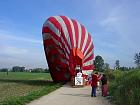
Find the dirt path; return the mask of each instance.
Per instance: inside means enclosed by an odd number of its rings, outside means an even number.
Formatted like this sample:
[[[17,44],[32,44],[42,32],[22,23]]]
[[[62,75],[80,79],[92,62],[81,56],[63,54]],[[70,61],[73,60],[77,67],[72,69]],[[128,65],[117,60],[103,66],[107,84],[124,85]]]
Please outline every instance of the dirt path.
[[[105,98],[101,96],[101,92],[99,91],[97,91],[97,97],[90,97],[91,89],[90,85],[83,88],[73,88],[68,85],[64,85],[64,86],[57,90],[45,96],[44,96],[37,100],[33,101],[27,105],[110,105],[110,103],[108,103],[108,102]]]

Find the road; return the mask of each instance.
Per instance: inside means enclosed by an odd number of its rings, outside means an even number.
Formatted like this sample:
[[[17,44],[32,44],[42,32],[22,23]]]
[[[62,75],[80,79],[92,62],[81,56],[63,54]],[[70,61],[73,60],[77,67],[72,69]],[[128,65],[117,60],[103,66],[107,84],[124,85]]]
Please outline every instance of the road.
[[[91,89],[91,87],[90,86],[86,86],[82,88],[72,88],[72,87],[68,85],[64,85],[64,86],[51,93],[36,100],[31,102],[32,103],[30,103],[26,105],[110,105],[110,103],[106,100],[107,99],[101,96],[101,91],[97,91],[97,97],[90,97]]]

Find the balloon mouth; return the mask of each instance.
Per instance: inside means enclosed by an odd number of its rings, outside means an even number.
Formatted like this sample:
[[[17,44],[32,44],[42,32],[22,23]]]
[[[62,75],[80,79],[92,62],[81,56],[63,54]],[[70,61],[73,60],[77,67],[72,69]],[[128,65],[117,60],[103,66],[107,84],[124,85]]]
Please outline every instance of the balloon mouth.
[[[77,65],[80,66],[81,70],[82,69],[83,61],[84,56],[80,49],[79,48],[75,48],[75,46],[71,51],[71,55],[73,59],[72,58],[73,62],[73,68],[74,66],[73,70],[75,71],[75,69]]]
[[[74,57],[79,57],[82,61],[84,57],[84,56],[80,49],[78,48],[74,48],[72,49]]]

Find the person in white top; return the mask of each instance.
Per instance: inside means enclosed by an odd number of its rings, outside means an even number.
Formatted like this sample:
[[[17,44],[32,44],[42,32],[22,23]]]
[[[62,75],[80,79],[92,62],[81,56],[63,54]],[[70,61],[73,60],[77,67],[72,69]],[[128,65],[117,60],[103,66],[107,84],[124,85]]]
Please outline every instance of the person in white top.
[[[82,77],[82,74],[80,70],[77,74],[77,77]]]

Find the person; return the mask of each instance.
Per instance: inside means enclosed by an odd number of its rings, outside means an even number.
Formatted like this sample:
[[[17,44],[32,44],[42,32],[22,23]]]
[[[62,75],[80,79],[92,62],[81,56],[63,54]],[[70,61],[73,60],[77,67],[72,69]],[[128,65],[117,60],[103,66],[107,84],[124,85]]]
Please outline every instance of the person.
[[[77,72],[77,77],[82,77],[82,70],[79,70],[78,74]]]
[[[102,77],[102,76],[99,72],[97,75],[98,80],[97,83],[97,91],[101,90],[100,89],[100,81]]]
[[[91,97],[94,97],[92,96],[96,97],[96,91],[98,79],[97,74],[99,73],[96,73],[92,75],[92,81],[91,85],[92,89],[91,93]]]
[[[108,91],[107,78],[105,74],[104,73],[102,79],[101,77],[102,87],[102,96],[105,96],[103,97],[107,96]]]
[[[101,90],[100,89],[100,81],[97,81],[97,91]]]
[[[88,81],[91,86],[92,80],[92,74],[89,74],[88,77]]]

